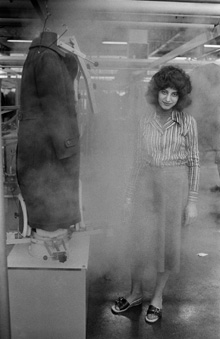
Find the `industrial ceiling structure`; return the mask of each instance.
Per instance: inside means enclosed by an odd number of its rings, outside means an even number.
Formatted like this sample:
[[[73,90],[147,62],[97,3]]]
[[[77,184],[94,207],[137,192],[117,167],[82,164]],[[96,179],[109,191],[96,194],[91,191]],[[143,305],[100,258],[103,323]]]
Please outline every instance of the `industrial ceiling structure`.
[[[31,41],[43,30],[50,30],[56,32],[62,41],[67,43],[71,37],[75,37],[81,52],[91,61],[97,61],[99,65],[95,72],[100,76],[108,76],[117,71],[122,72],[128,70],[141,79],[150,75],[162,65],[168,63],[175,63],[188,70],[202,64],[213,62],[220,63],[220,1],[187,0],[183,1],[106,0],[105,0],[0,0],[0,67],[22,67]],[[89,64],[93,70],[93,63]]]

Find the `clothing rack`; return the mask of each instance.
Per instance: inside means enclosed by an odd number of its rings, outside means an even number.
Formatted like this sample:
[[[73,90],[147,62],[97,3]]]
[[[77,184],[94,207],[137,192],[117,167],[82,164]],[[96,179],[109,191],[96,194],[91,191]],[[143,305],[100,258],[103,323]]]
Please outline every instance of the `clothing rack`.
[[[65,51],[73,53],[76,57],[79,64],[79,66],[85,80],[89,100],[91,107],[92,112],[95,114],[97,113],[97,107],[94,94],[92,81],[86,65],[85,60],[89,61],[91,63],[95,66],[98,66],[98,63],[91,60],[87,58],[85,54],[80,51],[78,44],[74,36],[70,39],[70,45],[59,40],[57,41],[57,45]]]

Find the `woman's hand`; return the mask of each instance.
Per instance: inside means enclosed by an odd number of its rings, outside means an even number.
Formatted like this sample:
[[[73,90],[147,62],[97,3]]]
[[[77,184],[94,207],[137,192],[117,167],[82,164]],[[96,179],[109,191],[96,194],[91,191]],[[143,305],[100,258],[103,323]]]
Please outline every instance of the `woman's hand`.
[[[187,207],[186,205],[185,216],[185,225],[189,225],[193,223],[197,217],[198,216],[197,207],[196,203],[192,202],[188,202]]]

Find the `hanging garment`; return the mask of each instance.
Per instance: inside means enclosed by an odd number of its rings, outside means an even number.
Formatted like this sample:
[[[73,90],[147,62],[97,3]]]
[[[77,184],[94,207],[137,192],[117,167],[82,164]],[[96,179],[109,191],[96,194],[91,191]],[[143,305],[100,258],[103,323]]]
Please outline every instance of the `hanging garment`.
[[[66,54],[56,45],[57,35],[51,32],[44,32],[32,42],[28,55],[24,64],[21,85],[21,106],[19,114],[19,122],[17,156],[17,174],[19,186],[27,208],[28,224],[33,228],[38,228],[47,231],[54,231],[60,228],[69,228],[69,226],[80,222],[79,197],[79,178],[80,156],[79,132],[74,99],[73,81],[77,74],[78,65],[74,55]]]

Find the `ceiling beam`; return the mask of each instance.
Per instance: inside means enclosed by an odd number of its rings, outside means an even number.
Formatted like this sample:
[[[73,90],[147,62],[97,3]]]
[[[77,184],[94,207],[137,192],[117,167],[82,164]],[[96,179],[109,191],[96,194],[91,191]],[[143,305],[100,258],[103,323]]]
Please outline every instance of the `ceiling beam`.
[[[151,59],[146,59],[112,58],[110,57],[106,58],[90,57],[91,61],[98,62],[99,66],[94,68],[91,68],[90,72],[95,75],[99,73],[100,69],[105,75],[105,71],[123,69],[139,70],[140,72],[147,69],[149,70],[152,63]],[[0,56],[0,67],[23,67],[24,61],[25,63],[26,56]],[[211,61],[201,60],[172,60],[172,64],[177,64],[183,67],[188,66],[192,68],[202,64],[207,64]],[[155,58],[155,60],[159,60],[159,58]]]
[[[34,24],[38,22],[39,20],[40,19],[30,18],[22,18],[18,17],[16,18],[0,18],[0,25],[4,25],[13,26],[17,25],[18,26],[22,26],[22,24]]]
[[[210,1],[204,0],[179,0],[179,2],[183,2],[194,3],[219,3],[220,5],[220,0],[208,0]],[[170,0],[171,2],[175,2],[177,0]],[[144,0],[137,0],[140,1],[146,1]],[[155,0],[150,0],[153,1]],[[167,0],[162,0],[165,1]]]
[[[71,17],[74,17],[74,19],[83,20],[89,20],[89,16],[88,13],[90,12],[93,20],[109,22],[113,21],[114,22],[122,21],[123,22],[137,21],[142,23],[153,22],[182,23],[207,24],[215,24],[219,21],[219,17],[215,15],[208,15],[204,14],[202,15],[194,14],[187,13],[189,14],[182,14],[178,12],[168,13],[153,13],[149,11],[145,10],[141,11],[119,11],[111,10],[107,11],[101,10],[103,11],[97,10],[89,10],[89,6],[87,10],[83,10],[83,8],[77,8],[77,7],[72,10]],[[69,6],[66,10],[71,9]]]
[[[105,74],[105,70],[108,75],[111,75],[106,71],[113,70],[126,70],[128,69],[134,71],[138,71],[138,75],[140,74],[142,75],[146,70],[150,70],[150,65],[151,67],[152,60],[148,59],[141,59],[125,58],[127,59],[114,58],[108,57],[110,58],[103,58],[91,57],[92,60],[97,61],[99,65],[98,68],[91,68],[91,74],[95,75],[101,75]],[[199,61],[195,59],[191,60],[185,59],[187,60],[173,60],[167,63],[169,64],[170,63],[178,65],[181,67],[186,68],[193,68],[197,66],[202,64],[202,65],[210,63],[210,61],[204,60],[199,60]],[[100,70],[103,71],[99,74]],[[160,58],[154,58],[156,60]],[[145,77],[148,74],[144,74]]]
[[[41,20],[43,22],[44,22],[47,16],[45,15],[44,14],[41,8],[41,6],[38,0],[30,0],[37,14]]]
[[[173,28],[180,29],[178,28],[203,29],[213,29],[215,25],[215,23],[209,23],[189,22],[169,22],[164,20],[158,21],[150,20],[142,21],[138,20],[141,18],[137,17],[137,21],[133,20],[127,21],[123,20],[123,18],[120,20],[98,20],[101,22],[103,21],[103,23],[114,26],[125,27],[137,29],[142,29],[147,28],[145,29],[151,28],[160,29],[164,27],[165,28]],[[219,20],[215,21],[218,25]]]
[[[197,56],[197,60],[201,59],[202,60],[206,59],[209,55],[214,55],[212,54],[219,53],[220,52],[220,48],[215,48],[217,49],[213,50],[210,52],[205,53],[198,57]]]
[[[153,51],[149,54],[148,53],[148,58],[151,57],[157,53],[161,50],[165,48],[168,44],[172,42],[177,38],[181,36],[181,35],[182,34],[178,33],[176,34],[172,37],[172,38],[167,41],[159,47]]]
[[[85,1],[75,0],[74,5],[75,9],[100,11],[109,12],[114,11],[123,13],[128,12],[136,13],[159,14],[176,14],[189,15],[220,16],[220,3],[213,3],[210,1],[206,1],[206,3],[187,2],[157,1],[148,1],[114,0],[101,0]],[[68,2],[64,5],[68,5]],[[55,4],[58,5],[58,3]]]
[[[187,52],[195,48],[204,44],[213,39],[217,38],[220,34],[220,27],[218,24],[213,31],[208,31],[194,38],[188,42],[184,44],[170,52],[166,54],[157,60],[153,62],[149,65],[149,68],[154,68],[166,63],[167,62],[175,58],[175,57],[184,55]]]

